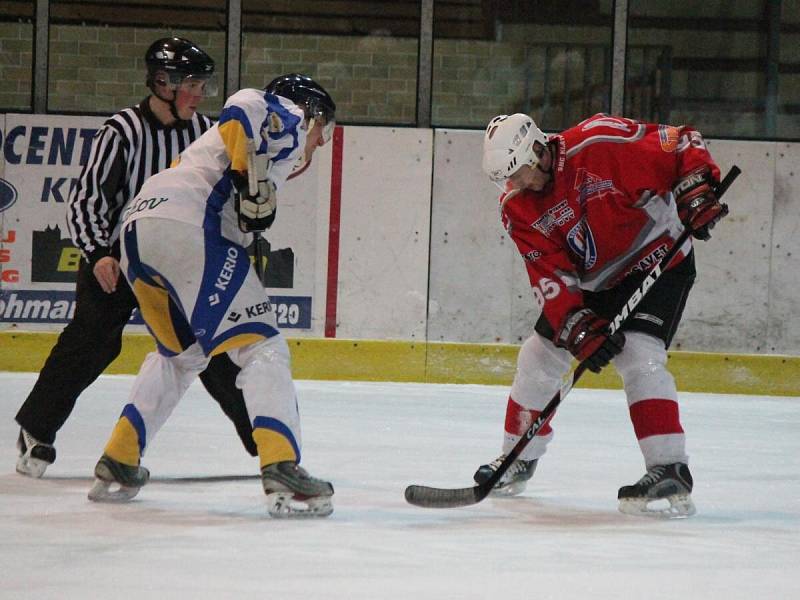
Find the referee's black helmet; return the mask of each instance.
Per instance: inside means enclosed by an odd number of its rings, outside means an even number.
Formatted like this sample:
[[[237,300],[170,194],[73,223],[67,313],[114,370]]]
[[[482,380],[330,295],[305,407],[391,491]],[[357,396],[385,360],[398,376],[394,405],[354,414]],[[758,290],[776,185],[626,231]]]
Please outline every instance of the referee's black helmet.
[[[176,37],[160,38],[152,43],[145,54],[145,62],[147,66],[147,86],[152,89],[156,82],[155,78],[157,73],[162,72],[167,75],[169,81],[159,81],[158,83],[167,84],[174,88],[181,84],[187,78],[207,80],[209,84],[215,83],[213,76],[215,68],[215,64],[212,58],[194,43],[184,38]],[[216,94],[216,89],[206,89],[206,95],[212,96]]]

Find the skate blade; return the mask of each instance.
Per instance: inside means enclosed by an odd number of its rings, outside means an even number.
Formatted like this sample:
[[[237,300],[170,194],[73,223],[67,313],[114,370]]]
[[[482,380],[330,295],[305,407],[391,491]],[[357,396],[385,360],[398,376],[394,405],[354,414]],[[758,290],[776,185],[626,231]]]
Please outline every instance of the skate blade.
[[[677,519],[690,517],[696,513],[696,508],[689,494],[684,495],[676,495],[660,499],[623,499],[619,501],[619,511],[625,514],[636,516],[642,516],[651,518],[670,519]],[[669,505],[664,506],[665,502]]]
[[[269,515],[274,518],[319,518],[326,517],[332,514],[333,510],[332,500],[330,496],[320,496],[301,499],[297,498],[290,492],[274,492],[266,495],[267,503],[267,510]]]
[[[525,481],[519,481],[500,487],[495,486],[490,493],[490,497],[495,498],[507,498],[519,495],[526,489],[527,484],[527,480]]]
[[[121,503],[129,501],[136,496],[141,488],[139,487],[131,487],[118,484],[115,482],[111,482],[100,479],[96,479],[88,494],[88,499],[95,502],[110,503]],[[115,485],[115,490],[110,488]]]
[[[26,476],[34,478],[41,478],[44,474],[47,468],[51,463],[38,459],[32,457],[20,456],[17,461],[16,468],[17,473]]]

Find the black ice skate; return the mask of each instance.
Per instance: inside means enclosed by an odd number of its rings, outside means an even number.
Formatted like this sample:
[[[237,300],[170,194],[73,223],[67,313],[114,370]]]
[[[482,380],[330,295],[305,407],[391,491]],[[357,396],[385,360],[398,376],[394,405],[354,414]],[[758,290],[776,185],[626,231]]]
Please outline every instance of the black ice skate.
[[[279,518],[296,517],[328,517],[333,511],[331,497],[335,493],[331,483],[310,476],[306,470],[291,461],[285,461],[267,465],[261,469],[263,490],[267,496],[268,511],[271,516]]]
[[[692,477],[687,464],[681,463],[674,463],[666,465],[658,465],[650,468],[647,472],[636,484],[622,487],[618,490],[619,510],[626,514],[667,518],[676,518],[687,517],[695,514],[696,510],[691,498],[693,483]]]
[[[115,460],[104,454],[98,462],[94,470],[95,482],[88,494],[88,499],[97,502],[125,502],[130,500],[138,494],[140,488],[149,481],[149,471],[144,467],[126,465]],[[115,489],[111,489],[112,485]]]
[[[517,459],[511,465],[505,473],[495,485],[490,495],[495,496],[513,496],[522,493],[527,485],[527,481],[531,479],[535,471],[538,460],[527,460]],[[473,477],[474,481],[479,484],[485,483],[496,472],[500,465],[507,456],[502,453],[498,458],[487,464],[479,466]]]
[[[37,440],[32,436],[23,428],[21,428],[17,442],[17,447],[19,454],[16,466],[16,471],[23,475],[36,478],[41,478],[48,466],[54,462],[56,457],[56,450],[52,445],[46,444]]]

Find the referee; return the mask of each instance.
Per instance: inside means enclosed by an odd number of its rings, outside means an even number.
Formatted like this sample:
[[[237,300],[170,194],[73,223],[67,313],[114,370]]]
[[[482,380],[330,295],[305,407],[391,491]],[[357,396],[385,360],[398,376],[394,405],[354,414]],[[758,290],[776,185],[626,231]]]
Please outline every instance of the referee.
[[[16,420],[21,428],[17,444],[19,452],[17,471],[24,475],[40,478],[57,457],[54,445],[56,435],[71,413],[79,396],[120,353],[122,332],[136,306],[136,300],[124,278],[120,276],[118,239],[121,215],[128,201],[134,197],[148,177],[166,168],[187,147],[212,126],[212,120],[195,112],[203,97],[217,95],[213,59],[187,39],[173,37],[156,40],[146,52],[147,84],[152,93],[136,106],[124,109],[109,118],[95,135],[90,155],[68,204],[68,220],[72,239],[82,254],[77,276],[75,313],[73,319],[63,330],[44,365],[33,389],[17,413]],[[256,456],[251,426],[241,391],[234,384],[238,369],[226,355],[214,357],[200,379],[233,423],[247,451]]]

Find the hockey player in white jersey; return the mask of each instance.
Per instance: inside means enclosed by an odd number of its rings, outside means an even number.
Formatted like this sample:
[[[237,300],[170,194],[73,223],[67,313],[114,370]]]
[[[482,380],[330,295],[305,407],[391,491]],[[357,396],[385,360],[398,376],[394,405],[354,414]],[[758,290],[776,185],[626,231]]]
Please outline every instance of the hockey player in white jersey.
[[[272,516],[326,516],[332,513],[332,484],[312,477],[301,466],[301,437],[296,394],[291,374],[288,346],[277,327],[275,311],[251,265],[245,249],[252,235],[270,227],[275,219],[279,190],[288,177],[306,167],[316,149],[330,139],[335,121],[335,103],[322,87],[306,76],[294,74],[278,77],[263,90],[244,89],[229,97],[216,124],[181,154],[175,166],[149,179],[124,215],[121,267],[139,302],[142,316],[155,339],[158,351],[147,356],[135,381],[132,392],[95,469],[95,483],[88,495],[94,501],[125,501],[135,496],[150,476],[140,464],[141,457],[196,375],[204,369],[210,358],[225,351],[241,369],[236,385],[242,389],[252,424],[269,511]]]

